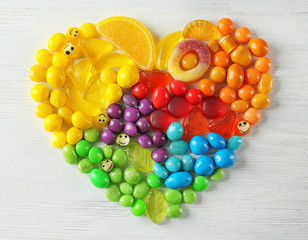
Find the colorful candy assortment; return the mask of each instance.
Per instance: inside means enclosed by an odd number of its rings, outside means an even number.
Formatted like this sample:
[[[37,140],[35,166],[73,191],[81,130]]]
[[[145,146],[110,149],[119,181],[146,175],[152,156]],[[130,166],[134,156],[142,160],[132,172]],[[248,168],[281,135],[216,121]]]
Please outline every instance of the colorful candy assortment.
[[[48,40],[48,49],[40,49],[36,54],[37,65],[32,66],[29,71],[30,80],[38,83],[31,88],[31,97],[39,104],[35,111],[37,116],[44,119],[44,127],[47,131],[52,132],[51,143],[55,148],[62,148],[64,160],[70,164],[77,164],[81,173],[88,174],[93,185],[98,188],[104,188],[107,199],[118,202],[121,206],[130,207],[133,215],[138,216],[145,214],[155,223],[161,222],[165,217],[174,218],[180,217],[184,211],[180,203],[192,204],[196,201],[197,192],[207,189],[211,181],[215,182],[223,178],[225,170],[235,164],[236,158],[235,150],[242,146],[242,137],[250,132],[253,125],[257,124],[261,118],[260,109],[265,109],[270,103],[269,93],[273,86],[273,80],[269,72],[273,63],[266,56],[269,50],[268,44],[262,38],[253,38],[249,29],[245,27],[235,28],[233,22],[227,18],[220,19],[216,26],[207,20],[195,20],[186,25],[183,30],[172,33],[163,38],[156,47],[151,34],[141,23],[129,17],[110,17],[96,24],[85,23],[80,28],[74,27],[69,28],[66,33],[56,33]],[[188,83],[197,81],[198,88],[189,88]]]

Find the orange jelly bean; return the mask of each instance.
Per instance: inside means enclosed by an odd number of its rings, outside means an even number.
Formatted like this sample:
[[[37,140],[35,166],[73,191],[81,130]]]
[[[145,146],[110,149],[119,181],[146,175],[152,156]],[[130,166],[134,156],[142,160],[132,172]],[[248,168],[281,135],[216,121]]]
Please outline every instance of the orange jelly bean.
[[[220,51],[216,53],[215,53],[213,57],[213,62],[216,66],[220,66],[223,67],[227,66],[230,60],[230,59],[229,55],[225,52],[224,51]]]
[[[245,27],[240,27],[236,29],[235,33],[235,37],[238,42],[243,43],[248,43],[250,41],[251,37],[251,33],[249,29]]]
[[[245,112],[249,107],[249,103],[247,101],[243,100],[238,100],[234,101],[231,105],[231,109],[236,112]]]
[[[236,93],[232,88],[228,87],[225,87],[221,89],[219,93],[219,97],[224,103],[229,104],[230,104],[235,101],[236,97]]]
[[[197,55],[193,53],[188,53],[184,55],[181,60],[181,65],[185,70],[189,70],[195,68],[198,64],[198,62],[199,60]]]
[[[256,84],[260,81],[261,75],[259,71],[253,68],[249,68],[245,70],[244,79],[245,83],[251,84],[252,85]]]
[[[227,76],[226,80],[228,84],[231,88],[238,89],[242,86],[244,79],[244,73],[242,68],[239,64],[235,63],[236,64],[232,64],[228,69]]]
[[[260,111],[254,108],[249,108],[244,114],[244,119],[247,121],[252,125],[254,125],[258,123],[261,119],[261,115]]]
[[[215,53],[218,52],[219,48],[219,45],[217,40],[216,39],[214,40],[210,40],[207,45],[211,51],[211,52]]]
[[[247,66],[251,63],[252,59],[252,55],[250,51],[246,46],[240,45],[241,46],[237,46],[232,52],[230,56],[232,61],[241,65],[242,66]]]
[[[268,94],[271,90],[273,85],[273,81],[272,76],[268,73],[264,73],[263,75],[262,73],[261,79],[258,84],[257,87],[258,91],[261,93]]]
[[[215,82],[213,80],[207,79],[203,79],[199,81],[198,86],[199,90],[206,96],[212,96],[215,92]]]
[[[266,73],[269,72],[272,66],[271,60],[269,58],[265,57],[262,57],[258,59],[257,60],[255,63],[255,67],[258,71],[262,73]]]
[[[260,94],[256,94],[251,100],[251,104],[254,108],[259,109],[264,109],[269,106],[270,102],[271,102],[270,98],[267,94],[259,93]]]
[[[224,35],[228,35],[232,33],[234,28],[234,24],[233,24],[232,20],[231,20],[228,18],[223,18],[218,21],[217,26],[218,31]]]
[[[255,92],[254,87],[248,84],[243,84],[238,90],[238,95],[241,99],[245,100],[249,100],[254,96]]]
[[[264,40],[260,38],[253,38],[255,39],[251,39],[248,44],[251,51],[253,55],[257,56],[258,57],[263,57],[268,53],[269,49],[269,47],[265,40]]]
[[[221,83],[225,80],[226,76],[226,72],[225,68],[217,66],[218,67],[214,67],[211,71],[210,74],[210,78],[216,83]]]

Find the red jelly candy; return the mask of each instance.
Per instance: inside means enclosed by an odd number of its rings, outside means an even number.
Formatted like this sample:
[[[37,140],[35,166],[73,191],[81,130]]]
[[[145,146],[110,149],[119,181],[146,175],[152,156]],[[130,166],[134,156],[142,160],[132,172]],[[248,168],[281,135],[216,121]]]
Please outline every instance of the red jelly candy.
[[[188,113],[190,109],[190,105],[186,100],[184,96],[175,96],[171,98],[168,104],[168,110],[172,117],[179,118],[181,118],[188,114]]]
[[[234,129],[234,134],[239,136],[243,136],[249,133],[251,129],[251,126],[249,122],[243,119],[240,120],[235,124]]]
[[[149,90],[146,84],[142,83],[140,83],[136,84],[132,89],[132,92],[133,96],[134,96],[139,99],[142,99],[147,97]]]
[[[207,132],[208,130],[207,123],[205,117],[204,117],[199,109],[200,108],[195,107],[190,111],[188,115],[184,118],[183,123],[184,132],[182,138],[187,141],[191,139],[192,137],[197,135],[201,135]]]
[[[150,114],[149,119],[151,126],[152,129],[157,130],[166,131],[168,128],[172,120],[172,118],[168,112],[159,109],[154,111]]]
[[[209,128],[210,132],[215,132],[226,138],[232,137],[233,127],[236,117],[236,115],[234,111],[230,111],[228,112],[220,117],[220,118],[214,120],[209,124]]]
[[[150,92],[154,91],[154,89],[161,86],[162,87],[163,87],[169,84],[169,82],[173,79],[169,73],[168,72],[160,71],[150,71],[143,70],[139,71],[139,77],[140,75],[139,81],[145,84],[146,84],[149,89],[149,93]]]
[[[186,100],[192,104],[197,104],[201,102],[202,100],[202,96],[201,92],[197,89],[193,88],[191,90],[190,88],[186,94]]]
[[[225,105],[219,98],[215,96],[211,96],[211,97],[205,99],[202,105],[201,109],[204,116],[209,119],[215,119],[219,117],[225,110],[226,106]]]
[[[187,91],[187,87],[185,83],[181,81],[176,80],[172,80],[169,84],[169,88],[171,92],[175,95],[185,95]]]
[[[152,101],[155,108],[159,108],[163,107],[167,105],[170,98],[169,92],[167,88],[165,87],[156,87],[152,94]]]

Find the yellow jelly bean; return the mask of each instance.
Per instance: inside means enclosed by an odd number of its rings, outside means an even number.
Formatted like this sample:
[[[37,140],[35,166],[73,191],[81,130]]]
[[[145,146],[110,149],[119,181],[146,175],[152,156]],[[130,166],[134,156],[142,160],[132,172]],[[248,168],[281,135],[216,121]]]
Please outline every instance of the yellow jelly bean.
[[[41,65],[33,65],[29,70],[29,76],[32,81],[37,82],[45,82],[46,80],[46,74],[47,70],[46,67],[45,67]]]
[[[91,127],[92,127],[92,118],[88,115],[80,111],[74,112],[71,118],[72,124],[76,127],[82,129],[87,129]]]
[[[37,51],[36,56],[36,60],[39,64],[44,65],[50,65],[52,62],[52,53],[51,53],[46,49],[41,49]]]
[[[56,131],[58,132],[54,132],[51,137],[51,145],[56,148],[62,148],[66,143],[66,135],[65,133],[61,131]]]
[[[35,112],[36,116],[40,118],[44,118],[53,113],[54,112],[54,108],[50,103],[46,102],[43,102],[41,103],[36,107]]]
[[[53,52],[61,51],[62,47],[66,44],[67,40],[66,36],[64,34],[60,33],[56,33],[52,35],[48,42],[48,49]]]
[[[50,94],[50,98],[49,100],[52,105],[56,107],[61,107],[65,105],[66,101],[66,96],[64,91],[59,89],[55,89],[53,90],[52,90]]]
[[[122,94],[122,90],[118,84],[112,83],[114,84],[109,84],[106,89],[105,96],[106,100],[108,104],[116,103],[116,102],[120,101],[121,98],[123,93]]]
[[[251,104],[254,108],[259,109],[264,109],[269,105],[271,101],[269,96],[267,94],[259,93],[260,94],[256,94],[251,100]]]
[[[64,123],[69,125],[70,123],[71,125],[71,119],[73,112],[69,107],[65,106],[63,107],[58,108],[58,115],[62,118]]]
[[[85,24],[81,25],[80,29],[82,36],[86,38],[90,38],[95,37],[97,32],[96,31],[96,26],[94,24],[90,23],[83,23]]]
[[[51,114],[47,116],[44,121],[44,126],[45,130],[49,131],[50,132],[54,132],[60,130],[62,126],[62,118],[56,114]]]
[[[269,73],[265,73],[261,75],[261,79],[258,84],[257,87],[258,91],[261,93],[268,94],[271,90],[273,85],[273,81],[272,77]]]
[[[49,88],[45,85],[41,84],[35,84],[31,89],[31,95],[32,99],[38,102],[42,102],[47,101],[49,96],[50,92]]]
[[[68,56],[62,52],[57,52],[53,54],[52,59],[52,64],[57,67],[63,68],[67,66],[68,62]]]
[[[249,107],[249,103],[247,101],[243,100],[238,100],[234,101],[231,105],[231,109],[236,112],[245,112]]]
[[[82,139],[83,135],[83,131],[81,129],[74,127],[73,127],[69,129],[66,134],[66,139],[68,144],[74,145],[79,141]]]
[[[101,82],[105,84],[106,85],[113,83],[115,83],[117,78],[117,76],[116,72],[115,72],[111,69],[104,69],[101,73],[100,78]]]
[[[60,88],[64,85],[66,78],[65,71],[62,69],[54,66],[50,66],[52,67],[49,67],[46,73],[46,79],[49,85],[55,88]]]
[[[130,65],[124,65],[119,71],[117,75],[117,82],[120,87],[125,88],[130,88],[136,84],[139,80],[139,72],[136,66]]]

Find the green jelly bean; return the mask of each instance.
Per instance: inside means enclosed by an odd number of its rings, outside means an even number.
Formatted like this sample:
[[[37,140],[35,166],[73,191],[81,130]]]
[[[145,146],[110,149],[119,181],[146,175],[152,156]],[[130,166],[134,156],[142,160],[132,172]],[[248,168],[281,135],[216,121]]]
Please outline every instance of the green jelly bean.
[[[157,188],[162,186],[164,182],[163,179],[162,179],[159,177],[154,173],[150,174],[147,177],[147,182],[149,185],[150,186],[153,188]]]
[[[108,200],[109,199],[111,201],[119,201],[121,194],[119,187],[115,184],[110,184],[105,190],[105,194]]]
[[[112,156],[113,150],[111,146],[110,145],[106,145],[103,147],[103,151],[105,158],[110,159]]]
[[[107,174],[103,171],[99,169],[92,169],[90,173],[90,179],[93,185],[99,188],[104,188],[109,186],[110,180]]]
[[[99,163],[103,160],[104,156],[103,152],[100,148],[95,146],[91,148],[88,155],[89,155],[89,160],[95,164]]]
[[[141,180],[142,176],[140,172],[137,168],[133,167],[129,167],[124,170],[124,177],[125,181],[129,183],[130,184],[134,185],[139,183]]]
[[[202,176],[196,176],[193,181],[193,185],[192,185],[194,190],[198,191],[202,191],[206,189],[208,187],[209,183],[208,179],[206,177]]]
[[[119,183],[122,179],[123,175],[123,172],[121,168],[113,168],[109,173],[109,177],[111,181],[111,182],[115,183]]]
[[[140,216],[144,214],[146,210],[146,205],[144,201],[145,200],[139,199],[137,199],[133,205],[131,209],[132,210],[132,214],[135,216]]]
[[[97,141],[100,135],[100,134],[99,130],[93,127],[92,128],[86,129],[84,132],[84,139],[88,141],[89,142],[93,143]]]
[[[211,180],[213,181],[217,181],[223,178],[224,176],[224,170],[221,168],[217,168],[212,174],[210,177]]]
[[[183,200],[184,202],[188,204],[191,204],[195,202],[197,197],[197,194],[195,190],[191,189],[186,189],[182,192]]]
[[[133,192],[133,188],[129,183],[125,182],[124,182],[120,184],[120,190],[123,194],[128,195],[132,194]]]
[[[91,148],[91,144],[87,141],[86,140],[83,140],[79,141],[76,145],[76,151],[79,156],[83,157],[87,157],[90,149]]]
[[[133,192],[133,196],[138,199],[139,198],[144,198],[151,188],[146,181],[142,181],[136,185],[135,186]]]
[[[134,202],[135,201],[133,196],[131,195],[125,195],[121,196],[121,197],[119,201],[119,204],[124,207],[129,207],[133,206]]]
[[[78,168],[81,173],[86,174],[90,172],[94,167],[94,164],[88,159],[87,158],[80,160],[78,163]]]
[[[164,193],[164,197],[167,202],[171,204],[177,204],[181,202],[182,200],[182,195],[180,191],[179,190],[171,189],[167,189]]]
[[[125,151],[121,149],[116,149],[113,154],[112,156],[112,160],[114,164],[115,167],[122,167],[126,165],[128,160],[127,155]]]
[[[183,209],[180,205],[176,204],[177,205],[172,205],[168,207],[166,211],[166,215],[170,218],[176,218],[180,217],[183,213]]]
[[[63,156],[65,160],[68,164],[76,164],[78,159],[78,156],[76,152],[75,147],[69,144],[67,144],[62,148],[63,154]]]

